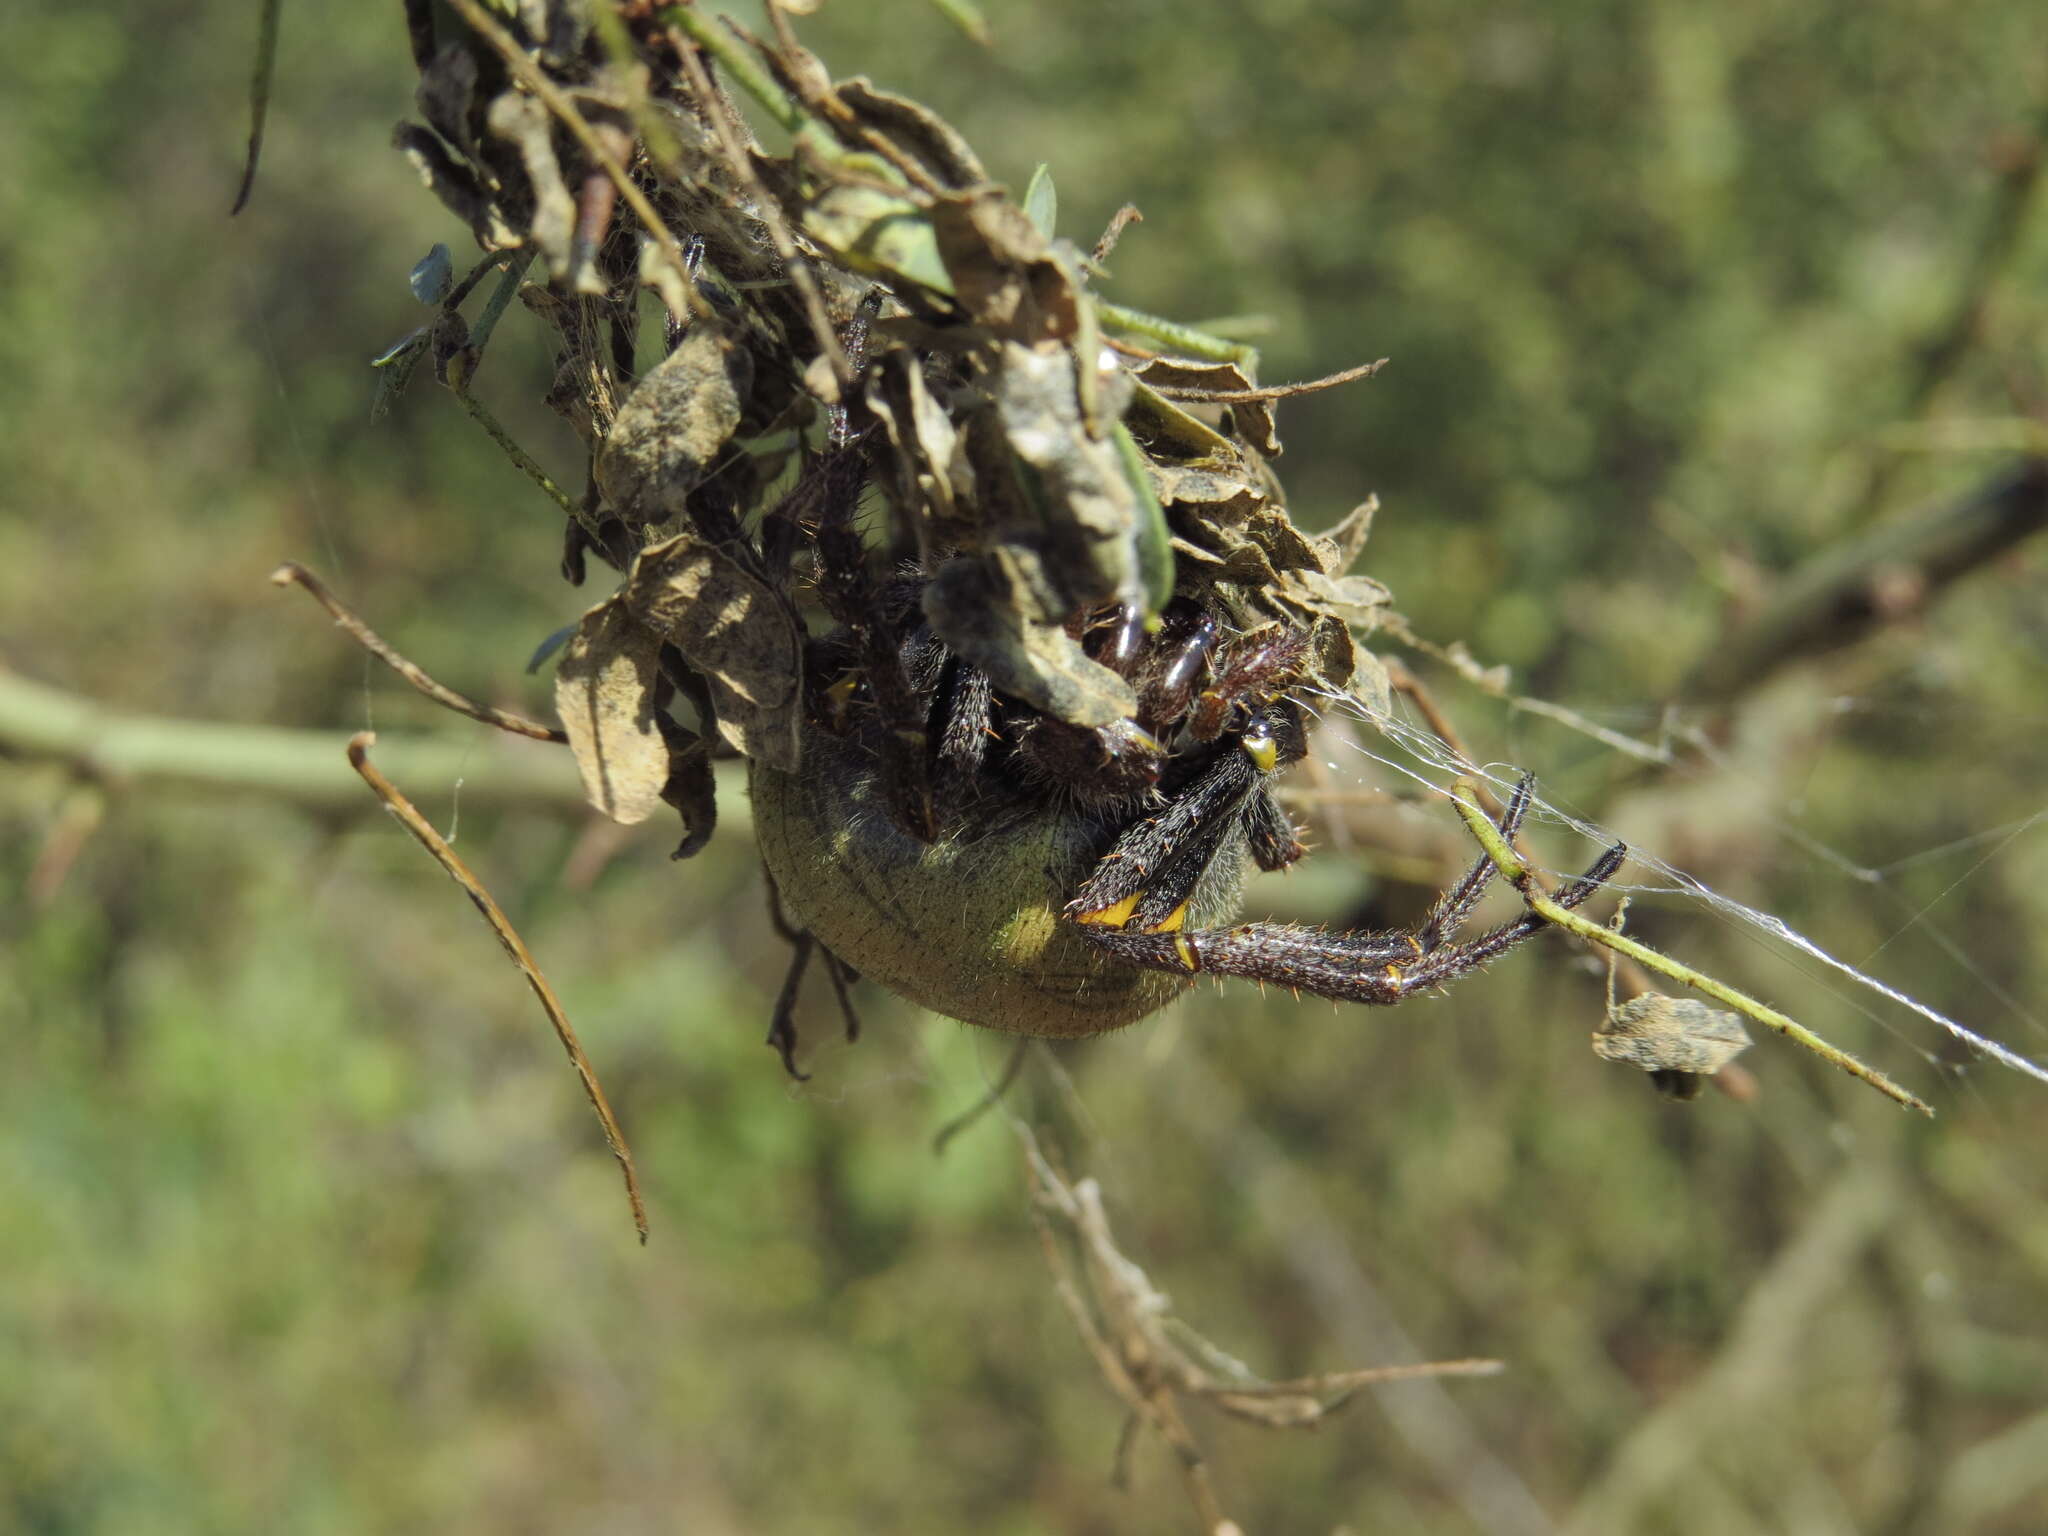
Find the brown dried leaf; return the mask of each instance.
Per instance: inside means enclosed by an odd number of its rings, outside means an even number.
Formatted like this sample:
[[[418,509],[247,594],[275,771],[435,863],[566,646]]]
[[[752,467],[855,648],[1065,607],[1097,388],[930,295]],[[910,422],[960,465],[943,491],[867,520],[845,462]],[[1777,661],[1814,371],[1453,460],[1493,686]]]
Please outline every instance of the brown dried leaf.
[[[1011,452],[1035,473],[1047,538],[1041,552],[1051,582],[1067,599],[1067,612],[1114,600],[1141,606],[1145,600],[1138,540],[1141,508],[1113,441],[1092,439],[1085,430],[1072,351],[1055,346],[1029,347],[1007,341],[1000,349],[998,371],[989,384]]]
[[[1164,358],[1143,362],[1136,371],[1140,381],[1156,390],[1183,392],[1228,392],[1255,389],[1255,381],[1236,363]],[[1281,451],[1270,404],[1264,401],[1235,401],[1228,404],[1235,430],[1253,447],[1270,458]]]
[[[701,483],[739,426],[752,379],[752,357],[721,326],[702,320],[693,325],[673,352],[642,378],[619,410],[596,462],[598,484],[620,517],[630,523],[659,523],[684,514],[688,495]]]
[[[452,155],[443,141],[427,128],[413,123],[400,123],[394,133],[393,144],[417,170],[423,182],[455,216],[469,226],[480,244],[487,249],[507,249],[519,246],[522,240],[505,222],[491,196],[475,175]]]
[[[1593,1037],[1593,1049],[1603,1059],[1632,1065],[1646,1072],[1677,1072],[1712,1076],[1752,1043],[1736,1014],[1711,1008],[1696,999],[1675,997],[1653,992],[1638,996],[1614,1009]]]
[[[929,211],[930,225],[953,291],[975,321],[1006,338],[1027,343],[1070,340],[1081,328],[1079,281],[1076,273],[1056,256],[1052,245],[1002,187],[986,186],[933,199]]]
[[[882,133],[921,162],[939,182],[963,188],[987,182],[987,174],[965,139],[948,124],[914,100],[877,89],[868,77],[858,76],[837,83],[837,98],[865,125]]]
[[[935,634],[947,645],[987,673],[996,688],[1057,719],[1079,726],[1104,726],[1135,714],[1135,692],[1124,678],[1088,658],[1062,625],[1026,621],[1022,610],[1036,604],[1020,588],[1026,579],[1016,571],[1022,564],[1011,551],[1000,551],[992,564],[961,556],[944,564],[925,589],[922,606]]]
[[[790,772],[796,767],[801,637],[796,618],[783,599],[736,558],[690,530],[642,550],[620,591],[620,600],[653,632],[677,648],[710,687],[721,736],[744,755]]]
[[[560,280],[568,271],[577,208],[562,178],[552,142],[552,121],[546,108],[532,96],[508,89],[491,102],[486,121],[492,135],[514,146],[520,155],[534,199],[529,232],[531,241],[543,255],[553,279]]]
[[[670,752],[653,701],[659,674],[659,638],[636,621],[615,599],[588,610],[566,648],[555,677],[556,708],[570,741],[589,804],[615,821],[631,825],[645,820],[662,804],[662,792],[670,777]]]

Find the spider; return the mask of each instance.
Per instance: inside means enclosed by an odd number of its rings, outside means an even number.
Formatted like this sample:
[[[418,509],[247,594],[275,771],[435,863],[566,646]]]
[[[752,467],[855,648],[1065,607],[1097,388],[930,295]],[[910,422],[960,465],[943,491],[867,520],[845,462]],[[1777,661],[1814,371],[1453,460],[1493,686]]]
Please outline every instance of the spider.
[[[751,782],[760,851],[782,902],[837,962],[938,1013],[1010,1033],[1060,1037],[1091,1035],[1135,1023],[1183,994],[1198,974],[1247,978],[1338,1000],[1387,1006],[1472,973],[1542,929],[1545,920],[1529,911],[1475,937],[1458,936],[1497,872],[1484,855],[1408,931],[1340,932],[1267,921],[1234,926],[1247,859],[1264,871],[1288,867],[1306,852],[1271,790],[1276,775],[1305,754],[1304,631],[1275,624],[1223,643],[1224,617],[1191,598],[1176,598],[1155,634],[1132,644],[1130,615],[1113,612],[1087,628],[1088,649],[1134,682],[1137,716],[1097,730],[1064,725],[1007,700],[917,622],[914,589],[894,598],[905,615],[900,654],[931,745],[929,786],[910,786],[880,770],[894,732],[858,681],[839,709],[807,724],[799,773],[753,764]],[[1617,872],[1627,851],[1617,844],[1557,896],[1575,908]],[[1512,839],[1531,801],[1531,780],[1521,780],[1498,825]],[[853,662],[857,646],[844,632],[823,644],[827,670]],[[928,800],[935,831],[916,825]]]

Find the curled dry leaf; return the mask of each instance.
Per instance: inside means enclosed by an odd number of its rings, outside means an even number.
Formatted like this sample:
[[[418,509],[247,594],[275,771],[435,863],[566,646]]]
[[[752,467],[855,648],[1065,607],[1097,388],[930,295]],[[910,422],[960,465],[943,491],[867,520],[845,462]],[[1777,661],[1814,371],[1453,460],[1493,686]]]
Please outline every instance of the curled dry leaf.
[[[801,635],[789,604],[734,554],[710,543],[692,530],[642,550],[617,598],[639,623],[678,651],[709,686],[721,734],[730,745],[748,757],[788,771],[796,767]]]
[[[1170,395],[1174,399],[1199,404],[1201,395],[1251,390],[1257,386],[1249,374],[1238,363],[1168,358],[1149,359],[1136,369],[1137,377],[1150,388]],[[1249,444],[1270,458],[1282,452],[1270,404],[1263,401],[1239,401],[1229,404],[1233,424]]]
[[[597,482],[614,510],[629,523],[660,524],[685,514],[687,498],[704,480],[740,425],[753,374],[752,356],[715,322],[693,324],[673,352],[643,377],[619,409],[597,461]]]
[[[995,689],[1018,698],[1047,715],[1073,725],[1105,726],[1134,714],[1137,700],[1129,681],[1089,658],[1061,624],[1028,619],[1020,589],[1034,585],[1027,573],[1028,562],[1001,550],[992,565],[964,556],[941,566],[924,592],[924,611],[935,635],[986,673]]]
[[[590,805],[615,821],[631,825],[645,820],[659,807],[670,776],[670,750],[655,705],[660,641],[614,599],[587,611],[567,645],[555,678],[556,707],[570,742]]]
[[[1593,1038],[1594,1051],[1603,1059],[1632,1065],[1643,1071],[1714,1075],[1752,1042],[1736,1014],[1711,1008],[1700,1001],[1653,992],[1640,995],[1613,1009]]]

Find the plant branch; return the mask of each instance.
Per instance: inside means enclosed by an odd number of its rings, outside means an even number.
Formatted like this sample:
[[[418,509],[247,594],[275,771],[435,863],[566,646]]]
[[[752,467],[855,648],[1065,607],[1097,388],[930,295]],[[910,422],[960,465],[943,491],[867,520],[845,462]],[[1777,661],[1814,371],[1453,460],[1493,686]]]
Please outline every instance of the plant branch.
[[[0,755],[61,761],[88,778],[115,784],[180,784],[237,794],[261,794],[318,810],[347,809],[360,803],[361,787],[334,753],[336,733],[175,718],[124,711],[0,670]],[[396,770],[415,782],[460,783],[465,803],[579,810],[585,802],[574,765],[566,754],[536,750],[485,751],[466,730],[390,741],[384,751]]]
[[[631,1154],[594,1071],[560,1003],[524,943],[488,891],[413,804],[369,761],[368,750],[376,741],[375,733],[364,731],[349,739],[346,759],[395,817],[464,891],[534,991],[568,1057],[599,1120],[608,1147],[619,1165],[636,1230],[644,1246],[650,1230]]]
[[[422,669],[395,650],[349,608],[338,600],[319,578],[299,563],[287,561],[271,572],[270,581],[277,586],[300,585],[333,616],[337,626],[424,696],[455,712],[510,733],[559,744],[568,742],[567,733],[513,713],[478,703],[434,680]]]
[[[2048,526],[2048,460],[2032,458],[1958,503],[1884,526],[1816,556],[1784,579],[1765,608],[1710,648],[1683,688],[1691,702],[1727,703],[1787,664],[1855,644],[1879,626],[1926,607],[1942,589]]]
[[[1536,885],[1530,867],[1508,843],[1477,803],[1469,781],[1463,781],[1465,793],[1451,795],[1454,806],[1501,873],[1519,890],[1530,910],[1550,923],[1588,941],[1614,951],[1652,970],[1710,996],[1754,1021],[1785,1036],[1906,1107],[1933,1115],[1931,1106],[1782,1013],[1694,969],[1562,905]]]

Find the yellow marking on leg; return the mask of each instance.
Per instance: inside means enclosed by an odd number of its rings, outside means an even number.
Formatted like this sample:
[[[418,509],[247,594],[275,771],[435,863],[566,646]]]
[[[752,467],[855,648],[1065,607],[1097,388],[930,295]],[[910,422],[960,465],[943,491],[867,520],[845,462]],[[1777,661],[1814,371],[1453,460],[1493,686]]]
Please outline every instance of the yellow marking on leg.
[[[1238,743],[1261,773],[1268,774],[1274,772],[1277,765],[1278,743],[1272,735],[1261,735],[1257,737],[1242,737]]]
[[[1185,923],[1188,911],[1188,902],[1184,901],[1170,912],[1165,919],[1154,925],[1149,931],[1155,933],[1176,932],[1182,928]]]
[[[1192,941],[1184,935],[1176,933],[1174,937],[1174,943],[1177,956],[1187,970],[1194,972],[1200,969],[1199,956]]]
[[[1144,892],[1140,891],[1106,908],[1075,914],[1074,922],[1097,925],[1121,929],[1127,924],[1139,903]]]

